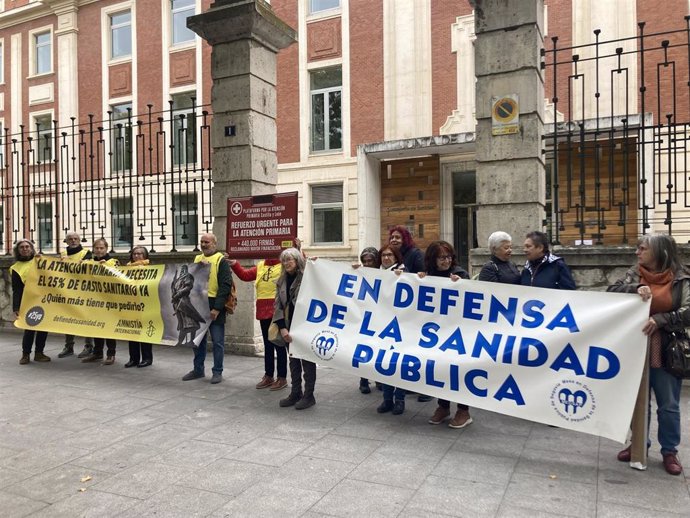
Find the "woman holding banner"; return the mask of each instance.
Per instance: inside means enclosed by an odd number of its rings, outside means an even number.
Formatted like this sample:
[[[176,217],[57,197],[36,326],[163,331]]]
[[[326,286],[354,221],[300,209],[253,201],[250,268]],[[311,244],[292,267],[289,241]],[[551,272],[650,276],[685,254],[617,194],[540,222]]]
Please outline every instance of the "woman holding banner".
[[[13,251],[16,262],[10,267],[12,284],[12,306],[16,317],[18,318],[25,285],[29,270],[33,262],[35,255],[35,249],[33,243],[27,239],[21,239],[15,245]],[[30,354],[35,338],[35,348],[34,361],[39,362],[48,362],[52,359],[43,353],[46,343],[48,333],[44,331],[24,330],[22,341],[22,356],[19,362],[22,365],[30,363]]]
[[[255,388],[260,389],[268,388],[272,391],[281,390],[287,386],[287,351],[285,347],[274,345],[268,338],[268,331],[272,321],[274,305],[277,291],[276,284],[282,272],[282,267],[279,259],[262,259],[255,266],[245,269],[235,259],[227,259],[228,263],[237,277],[246,282],[254,281],[256,293],[256,318],[260,324],[264,345],[264,363],[265,371],[264,375]],[[274,380],[274,374],[276,367],[274,358],[277,358],[277,376]]]
[[[670,374],[663,368],[662,355],[664,331],[673,331],[673,322],[678,321],[685,327],[690,325],[690,272],[683,266],[674,238],[663,234],[653,234],[644,236],[639,240],[636,253],[638,261],[626,274],[624,278],[619,280],[607,289],[612,292],[637,293],[645,300],[651,298],[650,317],[641,330],[649,337],[649,374],[650,394],[653,390],[657,406],[658,436],[665,470],[672,475],[681,475],[683,468],[677,456],[677,447],[680,442],[681,427],[680,418],[680,394],[682,381]],[[631,446],[618,453],[618,461],[631,462]],[[648,448],[652,442],[647,439]]]
[[[305,258],[297,248],[289,248],[281,252],[280,259],[282,271],[277,283],[277,292],[274,304],[273,322],[277,324],[281,335],[288,348],[292,338],[289,333],[290,327],[290,320],[294,312],[294,307],[299,291],[305,266]],[[312,362],[295,358],[290,355],[289,362],[292,388],[290,394],[279,402],[280,407],[296,406],[297,411],[308,408],[316,404],[314,392],[316,377],[316,364]],[[304,376],[304,392],[302,388],[302,376]]]
[[[152,348],[152,344],[148,343],[133,341],[129,341],[129,360],[123,367],[128,368],[134,367],[143,368],[152,365],[153,361]],[[129,261],[126,266],[145,266],[150,264],[148,250],[142,246],[135,246],[130,252]]]
[[[374,268],[378,269],[380,266],[378,250],[374,247],[365,247],[360,254],[360,262],[353,264],[353,268],[359,268],[360,266]],[[369,379],[361,377],[359,385],[359,391],[363,394],[367,394],[371,393],[370,383],[369,385]]]
[[[501,231],[496,231],[489,236],[488,241],[488,247],[491,254],[490,260],[484,264],[478,276],[478,280],[489,282],[496,282],[508,284],[520,284],[521,280],[521,275],[514,263],[510,261],[512,253],[512,238],[508,233]]]
[[[429,276],[449,278],[453,282],[457,281],[461,278],[465,279],[469,279],[469,274],[457,264],[457,259],[453,246],[449,243],[445,241],[435,241],[429,245],[426,251],[425,258],[426,274],[420,273],[419,277]],[[449,423],[449,428],[461,429],[473,422],[469,412],[469,406],[465,404],[457,403],[457,409],[455,414]],[[428,420],[429,424],[437,425],[442,423],[450,414],[450,401],[438,399],[438,406],[432,417]]]
[[[94,347],[92,353],[81,360],[85,363],[95,362],[103,360],[104,344],[107,346],[106,358],[102,365],[110,365],[114,364],[115,360],[116,340],[109,338],[94,337]],[[94,241],[92,251],[92,261],[99,263],[106,266],[110,266],[114,267],[119,266],[119,261],[115,258],[110,256],[108,252],[109,245],[105,239],[99,238]]]
[[[405,270],[410,273],[417,273],[424,270],[424,255],[420,249],[416,247],[413,239],[409,231],[406,227],[398,225],[390,229],[388,245],[393,248],[399,251],[403,259]]]

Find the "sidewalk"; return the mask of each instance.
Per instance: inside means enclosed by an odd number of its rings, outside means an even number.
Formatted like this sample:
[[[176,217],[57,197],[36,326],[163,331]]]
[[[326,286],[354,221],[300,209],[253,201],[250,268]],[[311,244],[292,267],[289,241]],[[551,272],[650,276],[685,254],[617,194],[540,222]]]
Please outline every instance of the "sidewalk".
[[[74,357],[57,359],[64,337],[50,336],[46,352],[54,361],[19,366],[21,333],[5,329],[0,336],[0,515],[4,517],[103,517],[350,516],[365,517],[488,516],[537,518],[550,516],[599,517],[690,516],[690,494],[686,478],[666,475],[654,440],[647,472],[636,472],[614,458],[621,445],[608,440],[473,409],[474,423],[461,431],[427,424],[436,403],[420,403],[410,396],[403,416],[377,415],[380,392],[364,395],[358,392],[358,379],[323,367],[318,370],[315,407],[302,411],[277,406],[288,390],[273,392],[253,388],[263,373],[263,358],[226,356],[223,384],[209,385],[211,358],[207,358],[207,378],[183,383],[180,378],[192,368],[192,353],[185,349],[154,347],[154,365],[145,369],[123,369],[128,357],[126,342],[119,342],[116,365],[83,364]],[[690,415],[688,387],[684,387],[682,404],[683,434],[680,455],[690,474]]]

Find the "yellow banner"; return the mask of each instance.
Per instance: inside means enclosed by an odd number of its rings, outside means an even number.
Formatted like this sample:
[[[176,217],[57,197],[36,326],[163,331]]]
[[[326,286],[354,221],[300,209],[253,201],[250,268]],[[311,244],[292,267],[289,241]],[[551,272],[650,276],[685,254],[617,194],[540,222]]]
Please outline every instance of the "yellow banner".
[[[112,267],[92,261],[70,262],[54,258],[36,257],[28,274],[16,327],[54,333],[117,339],[171,345],[198,345],[211,322],[207,294],[210,265],[206,263]]]

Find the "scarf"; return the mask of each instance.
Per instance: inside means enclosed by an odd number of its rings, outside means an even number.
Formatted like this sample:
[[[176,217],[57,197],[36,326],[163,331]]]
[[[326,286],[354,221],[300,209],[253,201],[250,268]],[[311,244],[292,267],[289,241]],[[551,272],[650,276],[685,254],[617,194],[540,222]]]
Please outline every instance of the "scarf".
[[[669,269],[662,272],[652,272],[642,266],[639,266],[640,277],[643,284],[648,286],[652,293],[652,298],[650,310],[650,316],[662,312],[667,312],[673,310],[672,288],[674,277],[674,273]]]

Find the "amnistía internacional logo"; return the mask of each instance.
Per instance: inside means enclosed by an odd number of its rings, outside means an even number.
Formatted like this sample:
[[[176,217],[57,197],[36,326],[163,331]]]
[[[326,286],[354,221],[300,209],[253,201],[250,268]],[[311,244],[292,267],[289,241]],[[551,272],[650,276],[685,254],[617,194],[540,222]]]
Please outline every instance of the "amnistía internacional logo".
[[[336,354],[338,347],[338,336],[333,332],[329,330],[324,330],[315,335],[311,342],[311,349],[320,359],[327,361],[331,360]]]
[[[551,405],[555,412],[564,420],[570,422],[579,422],[587,420],[593,415],[596,410],[596,401],[593,391],[585,384],[576,380],[561,380],[552,390],[550,395]]]

